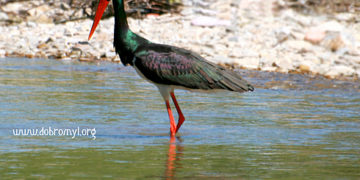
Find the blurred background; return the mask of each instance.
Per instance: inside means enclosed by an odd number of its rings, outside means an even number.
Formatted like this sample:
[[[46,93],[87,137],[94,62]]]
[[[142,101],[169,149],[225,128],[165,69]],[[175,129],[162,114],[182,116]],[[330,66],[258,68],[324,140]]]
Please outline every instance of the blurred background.
[[[204,0],[126,0],[125,4],[129,22],[133,31],[155,42],[174,45],[193,50],[213,62],[232,68],[240,68],[287,73],[298,73],[314,75],[320,75],[330,78],[349,78],[355,80],[360,76],[360,25],[359,21],[360,0],[271,0],[267,1],[253,0],[226,0],[222,1]],[[87,61],[105,60],[120,62],[112,46],[113,34],[113,10],[110,5],[105,14],[101,24],[104,28],[99,28],[90,45],[85,43],[97,5],[97,1],[63,0],[0,0],[0,25],[2,33],[0,37],[0,57],[10,57],[45,58]]]
[[[32,11],[40,6],[49,6],[49,9],[44,9],[47,13],[54,23],[62,23],[66,21],[93,17],[96,10],[97,1],[65,0],[62,1],[58,0],[1,0],[0,3],[2,12],[6,14],[9,17],[5,18],[3,13],[1,21],[4,23],[18,23],[22,21],[31,20]],[[292,8],[299,12],[306,14],[324,14],[322,13],[330,14],[347,12],[352,13],[358,13],[360,10],[360,1],[354,0],[277,0],[271,2],[277,5],[273,7],[278,11],[285,8]],[[209,3],[216,2],[213,0],[125,0],[128,15],[137,18],[142,18],[148,14],[179,13],[183,4],[183,3],[188,4],[190,3],[199,6]],[[105,18],[113,15],[113,8],[108,8]],[[234,2],[239,1],[240,3],[241,0],[234,0]],[[252,2],[251,0],[242,0]],[[110,2],[110,7],[113,5]]]
[[[2,23],[19,23],[23,21],[32,20],[31,16],[36,8],[42,7],[42,11],[46,13],[48,19],[47,22],[59,23],[63,23],[67,21],[83,19],[87,18],[91,18],[94,16],[98,2],[96,1],[67,0],[64,1],[56,0],[1,0],[0,4],[2,7],[2,11],[5,12],[8,17],[7,19],[2,19]],[[128,16],[139,18],[143,18],[147,14],[152,14],[152,13],[160,15],[166,13],[179,13],[181,5],[181,0],[125,0],[126,7]],[[103,18],[113,16],[113,12],[112,3],[110,3]]]

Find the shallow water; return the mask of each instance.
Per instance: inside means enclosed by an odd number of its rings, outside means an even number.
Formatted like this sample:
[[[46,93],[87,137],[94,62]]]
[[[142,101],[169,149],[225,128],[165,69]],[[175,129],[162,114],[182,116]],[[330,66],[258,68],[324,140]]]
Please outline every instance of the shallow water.
[[[186,119],[176,139],[169,138],[169,122],[164,102],[156,88],[139,77],[132,68],[110,63],[84,63],[49,60],[7,58],[0,61],[0,179],[12,179],[25,177],[75,179],[81,178],[176,179],[215,179],[266,178],[319,179],[338,178],[353,179],[360,178],[360,93],[359,82],[347,82],[308,77],[303,75],[289,75],[239,70],[256,88],[255,92],[241,94],[229,92],[220,92],[213,94],[192,93],[180,90],[175,92]],[[85,130],[95,130],[87,136],[29,136],[18,136],[13,133],[20,129],[51,130],[58,129]]]

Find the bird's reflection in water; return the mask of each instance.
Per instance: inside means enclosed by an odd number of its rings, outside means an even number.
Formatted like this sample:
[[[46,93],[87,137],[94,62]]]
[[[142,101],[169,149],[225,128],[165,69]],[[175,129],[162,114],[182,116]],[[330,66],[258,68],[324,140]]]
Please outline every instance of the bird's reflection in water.
[[[179,163],[181,159],[181,157],[183,150],[183,146],[180,144],[177,144],[176,140],[178,140],[179,143],[183,142],[182,141],[180,137],[171,136],[170,139],[169,143],[169,147],[167,156],[168,156],[166,164],[165,178],[170,180],[174,178],[175,174],[177,168],[181,168],[181,164]]]

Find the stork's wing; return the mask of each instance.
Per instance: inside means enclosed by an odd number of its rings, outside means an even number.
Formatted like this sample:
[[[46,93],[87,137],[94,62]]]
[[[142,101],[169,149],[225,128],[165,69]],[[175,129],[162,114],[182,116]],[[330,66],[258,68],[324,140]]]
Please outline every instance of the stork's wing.
[[[134,66],[148,79],[156,83],[170,85],[181,86],[192,89],[200,89],[204,90],[217,89],[222,89],[240,92],[249,91],[253,91],[254,88],[246,81],[241,78],[238,74],[213,63],[207,61],[200,56],[190,51],[183,49],[165,45],[156,44],[152,44],[145,47],[140,47],[135,53]]]

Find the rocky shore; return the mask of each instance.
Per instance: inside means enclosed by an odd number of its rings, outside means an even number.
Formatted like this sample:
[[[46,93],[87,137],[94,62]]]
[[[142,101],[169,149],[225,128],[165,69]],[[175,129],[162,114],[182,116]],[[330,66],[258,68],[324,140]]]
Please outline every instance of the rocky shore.
[[[360,17],[358,13],[343,13],[315,15],[305,15],[288,8],[284,8],[284,1],[274,0],[265,1],[257,0],[226,0],[222,1],[208,0],[185,0],[183,9],[180,14],[150,15],[143,19],[127,18],[133,31],[154,42],[179,46],[199,53],[211,61],[231,67],[290,73],[306,73],[314,75],[321,75],[331,78],[351,77],[357,80],[360,76]],[[104,60],[118,62],[120,61],[113,48],[113,18],[102,20],[91,41],[86,40],[93,21],[86,19],[57,24],[50,22],[46,15],[55,10],[50,7],[40,7],[34,8],[29,20],[9,25],[1,24],[0,29],[0,57],[56,58],[54,59],[89,61]],[[0,22],[7,21],[12,13],[18,13],[19,7],[10,2],[0,8]]]

